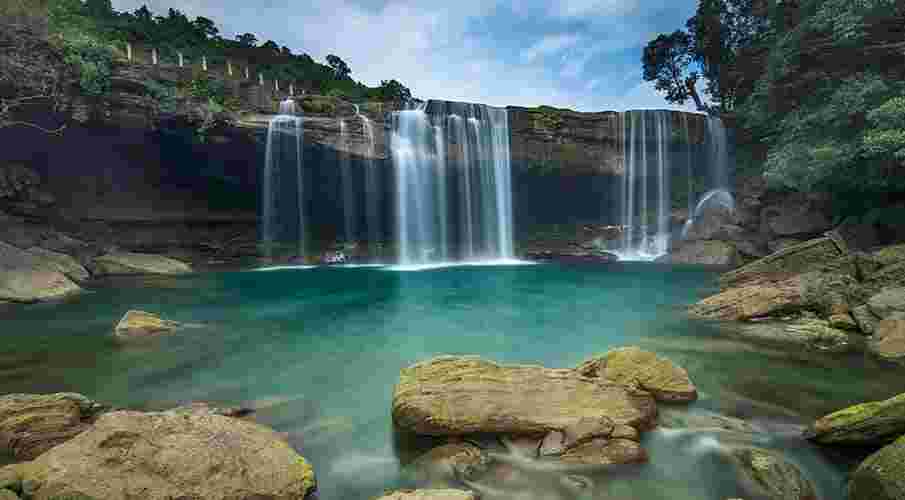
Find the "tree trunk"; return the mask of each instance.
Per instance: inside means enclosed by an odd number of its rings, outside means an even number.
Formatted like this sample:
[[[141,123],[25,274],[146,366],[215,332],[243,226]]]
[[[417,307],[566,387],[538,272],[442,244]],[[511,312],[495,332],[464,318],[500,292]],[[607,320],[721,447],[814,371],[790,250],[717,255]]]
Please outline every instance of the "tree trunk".
[[[688,78],[685,82],[687,88],[690,95],[694,101],[696,107],[698,111],[704,112],[708,114],[714,114],[714,110],[710,107],[703,103],[697,91],[696,86],[697,78]]]

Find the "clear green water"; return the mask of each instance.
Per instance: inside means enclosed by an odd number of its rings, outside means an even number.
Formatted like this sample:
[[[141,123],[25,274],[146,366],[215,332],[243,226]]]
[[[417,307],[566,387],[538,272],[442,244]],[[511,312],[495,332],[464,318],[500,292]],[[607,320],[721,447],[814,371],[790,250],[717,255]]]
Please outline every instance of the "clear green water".
[[[74,391],[121,407],[163,408],[190,401],[255,404],[260,420],[286,433],[316,466],[322,500],[371,498],[387,488],[410,485],[401,479],[389,419],[392,388],[402,367],[438,354],[477,354],[502,362],[534,363],[552,367],[572,367],[591,355],[622,345],[637,345],[664,354],[687,368],[703,396],[689,411],[713,411],[754,421],[768,431],[755,436],[760,445],[781,450],[817,484],[822,499],[842,499],[847,461],[815,449],[798,437],[801,425],[822,414],[867,399],[879,399],[905,391],[903,373],[874,365],[861,355],[827,356],[758,348],[734,340],[723,326],[687,320],[681,307],[712,291],[716,272],[706,268],[620,263],[603,266],[458,267],[419,272],[337,268],[203,274],[178,277],[127,278],[95,283],[91,291],[70,302],[0,310],[5,348],[0,356],[0,393]],[[652,462],[592,477],[593,486],[577,497],[546,486],[551,475],[543,472],[487,482],[486,498],[517,498],[520,490],[532,498],[702,499],[721,500],[741,495],[724,450],[739,438],[717,433],[658,431],[644,437]],[[196,326],[150,344],[122,346],[110,340],[111,329],[127,309],[143,309]]]

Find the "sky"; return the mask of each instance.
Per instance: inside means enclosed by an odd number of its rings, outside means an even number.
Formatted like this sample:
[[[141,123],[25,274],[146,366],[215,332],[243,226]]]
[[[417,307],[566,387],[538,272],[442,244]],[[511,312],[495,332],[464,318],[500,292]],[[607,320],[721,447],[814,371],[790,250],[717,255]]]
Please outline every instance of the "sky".
[[[191,16],[204,16],[216,21],[224,37],[251,31],[262,41],[269,39],[323,62],[329,53],[339,55],[351,68],[353,78],[373,87],[382,80],[397,79],[410,88],[415,96],[422,99],[441,99],[482,103],[497,106],[531,106],[546,105],[584,111],[639,109],[693,109],[690,103],[684,106],[670,105],[641,76],[641,52],[648,39],[684,27],[685,20],[693,14],[696,0],[562,0],[550,2],[528,0],[186,0],[113,0],[114,9],[131,11],[145,4],[156,14],[164,15],[171,6]]]

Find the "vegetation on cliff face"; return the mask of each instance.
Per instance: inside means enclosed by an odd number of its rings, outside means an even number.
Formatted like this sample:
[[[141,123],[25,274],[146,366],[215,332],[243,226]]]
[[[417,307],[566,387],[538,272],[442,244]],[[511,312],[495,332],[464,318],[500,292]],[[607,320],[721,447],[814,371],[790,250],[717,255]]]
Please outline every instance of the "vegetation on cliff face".
[[[905,4],[891,0],[805,0],[780,2],[775,0],[700,0],[696,15],[687,22],[687,30],[660,36],[648,44],[643,59],[645,80],[653,81],[669,102],[681,103],[693,98],[689,82],[704,77],[707,95],[712,104],[704,109],[736,118],[739,155],[742,168],[762,172],[773,186],[798,190],[832,192],[842,213],[861,214],[879,201],[895,201],[905,189],[905,83],[905,65],[901,61],[905,35]]]

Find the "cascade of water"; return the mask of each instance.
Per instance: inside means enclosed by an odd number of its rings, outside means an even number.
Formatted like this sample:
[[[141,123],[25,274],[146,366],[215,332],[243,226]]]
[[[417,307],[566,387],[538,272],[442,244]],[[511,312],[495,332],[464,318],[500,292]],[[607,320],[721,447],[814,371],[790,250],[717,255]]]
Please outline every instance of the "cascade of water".
[[[400,262],[404,264],[417,264],[455,259],[476,260],[513,258],[511,191],[508,118],[505,110],[470,104],[430,101],[415,110],[407,110],[394,113],[391,147],[397,179],[397,239]]]
[[[735,201],[730,189],[729,174],[729,155],[727,131],[720,117],[708,116],[706,120],[707,126],[707,135],[706,139],[708,168],[707,175],[708,185],[711,189],[702,195],[696,204],[692,205],[693,197],[689,197],[690,208],[688,220],[682,230],[682,238],[686,237],[695,222],[703,213],[705,209],[719,207],[730,211],[734,210]]]
[[[365,179],[365,205],[367,213],[367,221],[368,241],[373,245],[383,240],[382,226],[380,177],[374,157],[375,153],[375,143],[373,125],[370,119],[361,113],[358,105],[354,105],[356,115],[362,123],[363,133],[366,140]]]
[[[303,178],[303,120],[293,100],[288,99],[280,103],[279,114],[271,119],[268,126],[264,172],[262,183],[262,212],[261,231],[267,254],[273,256],[274,244],[281,242],[296,242],[299,255],[304,255],[305,249]]]
[[[343,204],[344,238],[347,244],[356,241],[357,233],[357,229],[356,225],[357,217],[356,197],[354,187],[354,171],[353,173],[350,159],[348,129],[345,120],[339,120],[340,138],[339,157]]]

